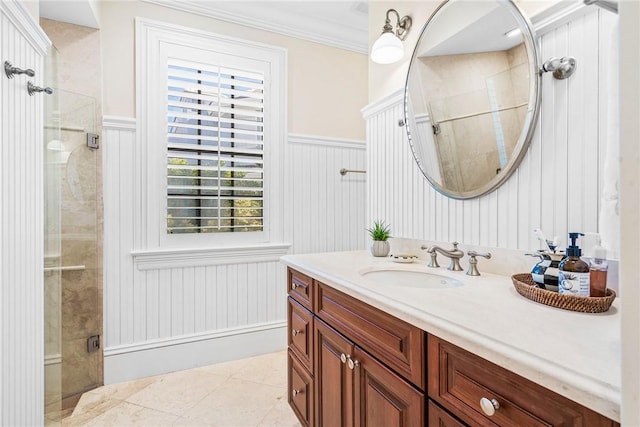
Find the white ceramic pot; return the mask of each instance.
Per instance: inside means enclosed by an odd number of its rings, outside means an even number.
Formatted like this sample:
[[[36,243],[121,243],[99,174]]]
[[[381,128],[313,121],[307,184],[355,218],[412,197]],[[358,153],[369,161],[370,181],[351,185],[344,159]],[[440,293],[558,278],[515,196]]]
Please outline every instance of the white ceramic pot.
[[[390,246],[388,241],[373,241],[371,247],[371,252],[373,256],[378,257],[385,257],[389,254],[390,250]]]

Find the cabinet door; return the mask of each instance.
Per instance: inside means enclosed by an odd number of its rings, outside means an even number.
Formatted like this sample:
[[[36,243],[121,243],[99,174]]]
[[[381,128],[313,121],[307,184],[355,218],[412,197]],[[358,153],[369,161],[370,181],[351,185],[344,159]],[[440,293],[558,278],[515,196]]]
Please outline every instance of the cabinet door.
[[[315,374],[316,414],[316,426],[321,427],[353,427],[353,374],[345,362],[350,358],[354,350],[353,344],[323,322],[317,319],[314,323],[315,351],[316,356],[314,370]]]
[[[425,405],[424,394],[416,389],[409,383],[380,363],[366,352],[356,347],[354,354],[347,362],[347,367],[352,369],[354,373],[354,385],[355,425],[365,427],[422,427],[424,423],[424,411]]]

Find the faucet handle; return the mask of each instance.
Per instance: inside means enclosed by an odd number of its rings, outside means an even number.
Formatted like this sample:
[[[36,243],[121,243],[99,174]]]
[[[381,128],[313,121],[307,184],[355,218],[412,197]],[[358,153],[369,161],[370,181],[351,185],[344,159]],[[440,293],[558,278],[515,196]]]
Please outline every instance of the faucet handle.
[[[491,257],[491,253],[487,252],[488,253],[478,253],[478,252],[473,250],[470,250],[466,253],[471,257],[479,257],[477,256],[483,257],[487,259],[490,259]]]
[[[477,268],[477,264],[478,262],[476,258],[478,256],[483,257],[487,259],[491,259],[491,255],[489,252],[485,253],[479,253],[473,250],[471,250],[466,253],[470,256],[469,263],[469,268],[466,274],[472,276],[480,276],[480,272]]]
[[[430,261],[428,265],[426,266],[433,268],[439,268],[440,266],[437,260],[437,252],[433,251],[431,252],[430,253]]]

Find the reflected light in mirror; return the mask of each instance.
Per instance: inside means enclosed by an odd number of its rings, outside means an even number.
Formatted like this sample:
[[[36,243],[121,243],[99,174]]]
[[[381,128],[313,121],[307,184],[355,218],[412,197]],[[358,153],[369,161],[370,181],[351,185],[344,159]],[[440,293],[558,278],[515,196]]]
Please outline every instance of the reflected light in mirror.
[[[515,29],[511,30],[505,34],[507,38],[508,37],[513,37],[517,36],[521,34],[521,30],[518,28],[513,28]]]
[[[389,32],[385,32],[377,39],[372,48],[371,55],[372,62],[373,61],[380,64],[391,64],[401,59],[404,55],[404,48],[400,39],[394,34]]]

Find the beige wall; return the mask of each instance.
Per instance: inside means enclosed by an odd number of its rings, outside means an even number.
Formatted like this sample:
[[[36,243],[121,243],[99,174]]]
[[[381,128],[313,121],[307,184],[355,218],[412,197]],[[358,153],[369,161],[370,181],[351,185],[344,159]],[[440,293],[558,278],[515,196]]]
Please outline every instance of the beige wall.
[[[405,53],[404,59],[394,64],[382,65],[369,61],[369,103],[390,94],[404,87],[406,75],[413,51],[425,23],[441,2],[437,1],[369,1],[369,49],[381,33],[386,11],[391,8],[396,9],[401,16],[408,15],[412,17],[413,25],[404,43]],[[558,0],[516,0],[515,2],[528,17],[556,4]]]
[[[352,52],[277,34],[137,1],[101,1],[101,33],[103,60],[104,89],[104,115],[135,117],[135,85],[134,20],[136,16],[180,25],[220,34],[282,47],[288,49],[288,132],[294,133],[363,140],[365,136],[364,121],[359,110],[367,104],[367,55]]]
[[[622,299],[622,370],[624,374],[622,380],[622,426],[640,426],[640,367],[638,363],[640,356],[640,291],[638,285],[638,260],[640,256],[640,191],[638,183],[640,182],[640,147],[638,143],[640,136],[640,83],[638,77],[640,70],[640,31],[637,24],[640,19],[640,2],[622,1],[620,5],[620,53],[621,63],[620,85],[621,89],[620,118],[620,152],[621,158],[620,181],[620,216],[622,233],[621,238],[620,272]]]

